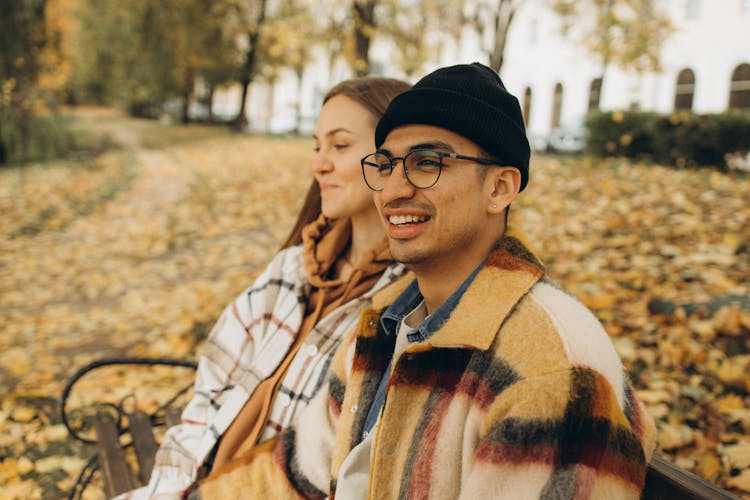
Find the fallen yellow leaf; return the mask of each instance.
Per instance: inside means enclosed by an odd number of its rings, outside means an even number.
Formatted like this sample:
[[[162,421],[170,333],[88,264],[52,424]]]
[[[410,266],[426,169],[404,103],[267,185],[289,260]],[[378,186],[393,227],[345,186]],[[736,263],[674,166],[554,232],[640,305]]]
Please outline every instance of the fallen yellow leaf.
[[[13,409],[11,416],[12,420],[19,422],[29,422],[37,416],[37,412],[34,408],[26,406],[21,406]]]
[[[740,410],[744,408],[744,402],[743,398],[735,394],[731,394],[726,396],[722,397],[717,400],[717,409],[720,413],[725,414],[729,414],[736,410]]]
[[[683,447],[692,444],[695,440],[694,431],[686,425],[662,424],[659,428],[658,432],[657,443],[660,448],[664,450],[671,450]]]
[[[720,452],[723,458],[731,468],[742,469],[750,468],[750,441],[742,441],[735,444],[720,447]]]
[[[726,482],[729,487],[736,488],[745,492],[750,493],[750,468],[742,471],[739,475],[732,477]]]
[[[713,482],[718,478],[722,470],[722,463],[716,454],[709,452],[700,458],[695,471],[702,477]]]

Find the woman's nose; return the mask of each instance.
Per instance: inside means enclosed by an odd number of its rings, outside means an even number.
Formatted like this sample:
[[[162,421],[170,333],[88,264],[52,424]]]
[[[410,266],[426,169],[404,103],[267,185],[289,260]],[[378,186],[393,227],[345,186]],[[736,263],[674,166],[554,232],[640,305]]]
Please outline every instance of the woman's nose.
[[[313,173],[318,174],[328,172],[333,169],[333,163],[325,150],[322,147],[316,154],[312,165]]]

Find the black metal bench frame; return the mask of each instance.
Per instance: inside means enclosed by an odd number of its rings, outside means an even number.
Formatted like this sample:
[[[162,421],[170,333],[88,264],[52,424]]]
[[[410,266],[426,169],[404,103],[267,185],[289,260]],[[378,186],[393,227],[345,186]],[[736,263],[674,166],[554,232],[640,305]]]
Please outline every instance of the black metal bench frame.
[[[103,478],[105,492],[108,498],[148,483],[158,445],[154,433],[154,427],[165,426],[170,427],[179,423],[181,411],[175,402],[193,386],[192,382],[180,389],[150,415],[141,411],[127,412],[122,401],[118,404],[106,403],[92,405],[96,410],[90,423],[95,433],[95,439],[83,436],[81,428],[75,429],[68,414],[67,407],[68,398],[75,384],[86,374],[99,368],[116,365],[165,366],[189,368],[196,370],[197,362],[180,359],[128,357],[114,357],[95,361],[78,370],[67,382],[60,399],[60,417],[72,438],[95,447],[96,452],[86,463],[69,493],[68,499],[82,498],[83,493],[97,470],[101,470]],[[126,452],[132,446],[137,463],[137,475],[132,473],[126,459]],[[121,436],[125,434],[130,435],[130,442],[122,443]]]

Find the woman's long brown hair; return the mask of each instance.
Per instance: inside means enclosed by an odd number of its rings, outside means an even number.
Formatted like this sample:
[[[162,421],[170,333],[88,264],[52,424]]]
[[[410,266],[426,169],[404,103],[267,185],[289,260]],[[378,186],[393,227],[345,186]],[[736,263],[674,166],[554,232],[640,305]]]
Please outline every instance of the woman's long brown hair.
[[[376,122],[382,116],[391,100],[408,89],[411,85],[398,79],[366,76],[343,81],[332,87],[323,99],[323,105],[332,98],[339,95],[343,95],[354,100],[371,112]],[[280,249],[302,244],[302,230],[304,226],[318,218],[321,212],[321,199],[319,187],[317,181],[313,180],[309,188],[297,219],[288,237]]]

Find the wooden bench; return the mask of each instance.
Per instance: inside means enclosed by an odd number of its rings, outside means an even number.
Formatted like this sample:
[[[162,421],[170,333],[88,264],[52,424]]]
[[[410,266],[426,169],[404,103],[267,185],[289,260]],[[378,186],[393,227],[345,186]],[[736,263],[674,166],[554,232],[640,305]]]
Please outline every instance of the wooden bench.
[[[114,419],[109,412],[104,411],[96,413],[95,424],[97,440],[96,449],[103,477],[105,492],[109,498],[147,484],[154,465],[155,454],[158,448],[150,418],[146,413],[136,412],[130,416],[129,429],[138,469],[134,475],[126,459],[126,449],[120,444],[120,432]],[[180,410],[176,408],[168,408],[165,417],[167,428],[180,423]]]
[[[690,472],[680,468],[668,461],[654,454],[648,467],[642,498],[649,500],[699,500],[703,499],[710,500],[720,500],[725,499],[740,500],[739,498],[727,491],[717,487],[700,477]]]
[[[81,368],[67,381],[60,398],[60,418],[71,437],[85,444],[94,446],[96,452],[88,461],[81,471],[69,494],[70,499],[81,498],[96,471],[102,471],[105,492],[108,498],[147,484],[152,470],[158,446],[153,429],[158,426],[172,427],[180,422],[180,401],[192,386],[192,382],[179,389],[151,415],[138,411],[127,412],[123,403],[99,402],[83,407],[85,416],[72,418],[68,411],[68,400],[75,384],[89,373],[100,368],[120,365],[148,367],[161,366],[196,369],[198,364],[192,360],[161,358],[123,357],[113,357],[96,360]],[[132,446],[135,457],[136,474],[133,474],[126,458]],[[120,439],[126,434],[130,439]]]

